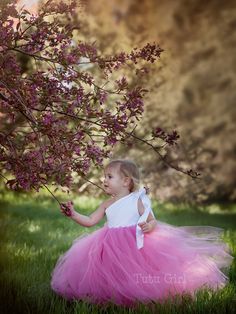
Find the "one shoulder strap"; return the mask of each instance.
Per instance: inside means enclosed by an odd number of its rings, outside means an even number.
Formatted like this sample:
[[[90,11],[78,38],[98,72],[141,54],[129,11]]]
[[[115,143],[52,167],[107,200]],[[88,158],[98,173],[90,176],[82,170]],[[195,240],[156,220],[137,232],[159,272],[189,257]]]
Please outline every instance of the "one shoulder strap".
[[[146,193],[146,189],[145,188],[141,188],[137,193],[137,199],[139,199],[140,198],[142,202],[145,209],[143,214],[140,217],[137,223],[136,230],[136,238],[137,248],[139,249],[143,247],[144,243],[144,236],[143,232],[141,228],[138,224],[142,222],[146,221],[150,212],[152,213],[155,218],[155,216],[151,207],[151,202],[149,198]]]

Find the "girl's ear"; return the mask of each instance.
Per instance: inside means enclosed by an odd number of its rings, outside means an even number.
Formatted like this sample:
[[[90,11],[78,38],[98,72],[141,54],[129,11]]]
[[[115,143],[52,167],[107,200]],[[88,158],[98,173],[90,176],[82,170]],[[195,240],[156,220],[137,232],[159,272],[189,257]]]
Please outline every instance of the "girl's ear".
[[[131,178],[130,177],[126,177],[125,176],[124,181],[125,186],[130,186],[131,182]]]

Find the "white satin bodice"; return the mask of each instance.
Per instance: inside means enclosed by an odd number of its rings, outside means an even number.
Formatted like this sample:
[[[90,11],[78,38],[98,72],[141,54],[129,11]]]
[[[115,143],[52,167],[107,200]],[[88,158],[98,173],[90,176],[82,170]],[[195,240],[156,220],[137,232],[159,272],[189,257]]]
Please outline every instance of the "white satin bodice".
[[[107,223],[110,228],[113,227],[125,227],[129,226],[134,225],[136,224],[140,216],[138,209],[137,203],[138,199],[135,192],[133,192],[123,197],[116,201],[106,209]]]
[[[151,204],[150,200],[146,194],[146,190],[144,187],[139,190],[131,193],[123,197],[116,201],[108,207],[105,211],[107,218],[107,224],[109,228],[127,227],[129,226],[136,225],[136,233],[137,247],[140,249],[143,245],[143,240],[144,236],[142,230],[137,224],[146,220],[151,211],[154,217],[155,217],[153,212],[151,208]],[[145,209],[144,213],[140,216],[138,209],[138,199],[141,198],[143,204]]]

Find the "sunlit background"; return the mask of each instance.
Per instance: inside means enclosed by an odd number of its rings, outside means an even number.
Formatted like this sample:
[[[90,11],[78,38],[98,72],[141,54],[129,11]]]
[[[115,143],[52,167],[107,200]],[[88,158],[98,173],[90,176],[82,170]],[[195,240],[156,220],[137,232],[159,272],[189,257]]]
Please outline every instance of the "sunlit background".
[[[95,41],[101,50],[105,53],[115,53],[123,50],[128,52],[134,47],[140,47],[148,42],[157,42],[163,50],[161,58],[152,69],[145,83],[150,92],[145,100],[145,115],[139,126],[139,131],[144,137],[152,127],[159,126],[168,131],[175,129],[180,133],[179,147],[169,151],[169,160],[173,160],[183,167],[197,169],[201,174],[201,180],[194,180],[165,166],[151,150],[144,149],[138,145],[128,151],[126,147],[117,147],[114,156],[134,158],[142,168],[143,180],[150,185],[152,193],[160,200],[213,201],[234,201],[236,197],[235,155],[236,147],[235,124],[236,112],[235,75],[236,55],[234,49],[236,37],[236,6],[234,1],[211,1],[195,0],[191,1],[151,0],[138,1],[132,0],[115,0],[109,1],[100,0],[96,1],[78,1],[80,8],[78,12],[78,21],[86,22],[87,28],[81,31],[81,36],[91,42]],[[36,13],[39,1],[29,1],[23,0],[18,3],[20,8],[23,4],[32,12]]]

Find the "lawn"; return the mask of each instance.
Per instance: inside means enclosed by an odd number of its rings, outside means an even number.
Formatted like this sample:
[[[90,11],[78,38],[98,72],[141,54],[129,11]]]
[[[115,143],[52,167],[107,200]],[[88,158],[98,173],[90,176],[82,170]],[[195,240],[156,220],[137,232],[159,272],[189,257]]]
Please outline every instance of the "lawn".
[[[36,197],[25,194],[5,193],[0,195],[0,236],[1,241],[0,256],[1,270],[0,285],[1,303],[0,313],[48,313],[80,313],[201,313],[236,313],[236,264],[234,259],[228,274],[230,280],[226,287],[216,292],[204,290],[198,292],[193,302],[186,295],[161,304],[157,302],[147,305],[142,304],[134,310],[109,304],[105,306],[92,305],[84,301],[68,302],[57,296],[50,288],[50,275],[59,256],[69,248],[75,238],[84,232],[91,232],[104,225],[105,218],[97,226],[90,228],[82,227],[62,215],[55,201],[43,193]],[[210,225],[224,228],[224,239],[229,245],[235,257],[236,250],[236,205],[226,205],[213,204],[204,207],[188,206],[184,204],[160,204],[155,201],[153,208],[157,219],[176,225]],[[99,203],[100,199],[93,199],[84,197],[73,197],[76,208],[82,213],[87,214],[93,211]],[[60,196],[61,201],[66,198]]]

